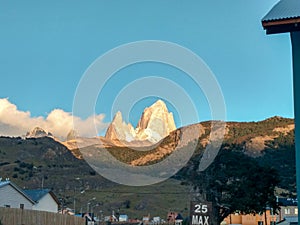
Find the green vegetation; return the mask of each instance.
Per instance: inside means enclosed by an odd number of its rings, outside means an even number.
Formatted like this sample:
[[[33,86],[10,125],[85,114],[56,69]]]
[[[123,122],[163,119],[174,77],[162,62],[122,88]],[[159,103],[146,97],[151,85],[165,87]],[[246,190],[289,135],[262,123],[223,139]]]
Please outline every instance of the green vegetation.
[[[279,187],[288,191],[287,197],[295,197],[296,189],[296,168],[295,155],[294,134],[294,130],[284,135],[280,134],[279,137],[267,142],[267,147],[264,151],[262,156],[257,159],[261,165],[270,167],[277,171],[279,175],[280,179],[278,186]],[[285,195],[287,194],[282,194]]]
[[[92,187],[96,186],[94,179],[100,176],[95,176],[95,172],[82,160],[78,160],[73,156],[71,152],[62,145],[50,138],[44,138],[34,139],[32,138],[24,140],[20,138],[16,138],[0,137],[0,176],[4,178],[9,177],[14,182],[22,187],[31,188],[39,188],[43,185],[45,187],[52,188],[56,191],[62,189],[69,188],[78,183],[75,179],[77,177],[84,177],[88,180],[93,177],[89,183]]]
[[[184,217],[188,216],[191,192],[189,187],[187,186],[180,185],[180,182],[173,179],[169,179],[161,183],[143,187],[132,187],[115,184],[109,187],[104,187],[100,189],[88,190],[81,194],[80,191],[68,190],[60,192],[60,196],[64,198],[65,204],[72,208],[74,203],[74,196],[76,196],[76,212],[85,212],[87,209],[87,203],[90,202],[94,212],[99,215],[101,210],[104,215],[110,215],[114,209],[115,213],[126,214],[131,218],[136,217],[140,219],[149,213],[151,217],[156,216],[166,219],[168,211],[171,210],[181,212]],[[95,198],[95,200],[91,199]]]
[[[137,148],[131,149],[133,148],[123,147],[109,147],[111,148],[107,148],[111,155],[122,162],[130,164],[128,163],[132,162],[132,161],[145,156],[149,154],[154,153],[156,150],[156,148],[147,151],[148,148],[142,148],[144,147]]]
[[[274,128],[279,127],[283,127],[294,123],[293,119],[284,118],[275,116],[275,117],[270,118],[260,122],[246,122],[242,123],[236,122],[230,122],[226,124],[230,126],[228,137],[226,141],[230,143],[242,143],[242,142],[250,139],[251,138],[258,136],[262,136],[274,134]]]
[[[226,150],[221,150],[213,163],[205,171],[199,172],[198,167],[199,163],[195,163],[194,169],[185,174],[185,179],[192,185],[199,194],[200,200],[210,201],[213,205],[214,218],[218,218],[215,224],[220,224],[220,222],[230,214],[238,211],[243,214],[264,212],[268,206],[276,210],[277,209],[276,198],[274,194],[275,188],[279,181],[277,173],[274,169],[264,166],[260,166],[256,160],[238,151]]]

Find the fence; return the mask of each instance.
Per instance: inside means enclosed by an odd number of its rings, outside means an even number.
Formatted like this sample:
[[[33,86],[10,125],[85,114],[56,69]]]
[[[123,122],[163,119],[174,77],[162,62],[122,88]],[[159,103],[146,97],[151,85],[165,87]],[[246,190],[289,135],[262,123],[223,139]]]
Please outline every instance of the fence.
[[[54,213],[40,211],[30,210],[26,210],[11,208],[4,208],[0,207],[0,225],[85,225],[85,219],[78,217],[69,215]]]

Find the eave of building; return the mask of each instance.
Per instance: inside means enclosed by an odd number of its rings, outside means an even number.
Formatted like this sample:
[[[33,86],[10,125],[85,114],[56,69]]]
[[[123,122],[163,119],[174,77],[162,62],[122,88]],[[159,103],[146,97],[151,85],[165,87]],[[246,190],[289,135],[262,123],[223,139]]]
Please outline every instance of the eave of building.
[[[60,203],[56,195],[51,191],[49,193],[57,204],[60,205]]]
[[[300,31],[300,17],[295,17],[297,18],[292,18],[277,20],[262,21],[262,24],[267,34],[272,34],[290,32],[295,32]]]

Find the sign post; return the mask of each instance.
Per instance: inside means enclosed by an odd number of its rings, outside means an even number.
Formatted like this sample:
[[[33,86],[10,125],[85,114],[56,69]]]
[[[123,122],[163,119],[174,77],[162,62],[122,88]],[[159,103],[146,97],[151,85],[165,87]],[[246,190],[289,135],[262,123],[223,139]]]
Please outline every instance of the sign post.
[[[212,203],[210,202],[197,202],[193,201],[191,202],[190,213],[190,224],[193,225],[211,225],[212,223]]]

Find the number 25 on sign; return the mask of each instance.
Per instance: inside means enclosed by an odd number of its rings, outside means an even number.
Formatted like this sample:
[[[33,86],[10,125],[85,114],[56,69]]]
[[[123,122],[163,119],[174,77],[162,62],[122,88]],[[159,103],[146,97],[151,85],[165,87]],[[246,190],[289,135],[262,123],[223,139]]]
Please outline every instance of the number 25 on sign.
[[[209,225],[212,223],[210,222],[211,218],[212,206],[211,202],[191,202],[191,208],[190,213],[191,213],[190,217],[191,225]]]
[[[207,204],[203,204],[199,203],[201,204],[196,204],[195,207],[194,212],[197,213],[201,213],[206,214],[208,211],[208,205]]]

